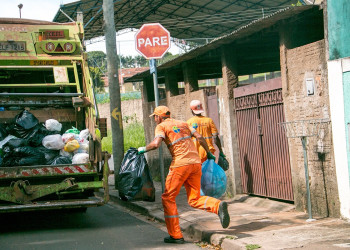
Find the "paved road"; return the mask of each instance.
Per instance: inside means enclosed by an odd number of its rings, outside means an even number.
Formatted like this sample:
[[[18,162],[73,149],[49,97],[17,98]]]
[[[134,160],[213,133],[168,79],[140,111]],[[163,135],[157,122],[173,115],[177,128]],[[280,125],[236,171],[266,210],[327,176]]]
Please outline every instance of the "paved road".
[[[89,208],[86,213],[73,213],[52,211],[24,213],[18,214],[0,214],[0,249],[6,250],[11,249],[19,250],[42,249],[48,250],[63,249],[67,250],[74,249],[92,250],[101,249],[199,249],[195,244],[189,243],[183,245],[163,244],[163,239],[167,234],[152,223],[151,224],[130,215],[115,205],[108,204],[102,207],[94,208]]]

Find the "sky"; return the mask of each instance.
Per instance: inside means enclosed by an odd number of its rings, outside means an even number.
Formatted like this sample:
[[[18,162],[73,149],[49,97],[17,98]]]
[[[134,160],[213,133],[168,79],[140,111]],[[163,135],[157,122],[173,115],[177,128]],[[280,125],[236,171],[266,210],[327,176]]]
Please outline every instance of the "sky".
[[[23,4],[22,8],[21,13],[22,18],[31,19],[41,20],[52,21],[54,17],[59,10],[61,4],[65,4],[77,1],[78,0],[0,0],[1,5],[0,12],[0,17],[6,17],[19,18],[19,10],[18,5]],[[133,56],[139,55],[135,48],[135,41],[134,43],[135,32],[130,32],[117,36],[117,50],[119,54],[126,56],[128,55]],[[87,51],[92,51],[101,50],[106,52],[105,46],[105,42],[97,42],[87,46]],[[174,54],[180,53],[178,49],[173,43],[169,51]]]

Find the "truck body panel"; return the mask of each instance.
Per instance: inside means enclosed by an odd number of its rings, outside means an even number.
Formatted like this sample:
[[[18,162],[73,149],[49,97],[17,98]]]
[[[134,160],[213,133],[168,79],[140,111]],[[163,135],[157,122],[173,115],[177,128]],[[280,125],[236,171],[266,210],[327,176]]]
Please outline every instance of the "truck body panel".
[[[101,139],[106,133],[106,121],[98,118],[98,112],[94,97],[93,83],[90,77],[86,54],[82,45],[83,33],[82,24],[73,22],[62,24],[35,20],[4,18],[0,18],[0,107],[4,110],[0,112],[0,124],[7,126],[15,122],[15,117],[25,109],[31,113],[42,123],[49,119],[55,119],[62,124],[61,133],[73,126],[80,130],[89,129],[89,162],[81,164],[50,165],[46,164],[31,166],[6,166],[0,165],[0,213],[48,209],[78,208],[104,205],[108,200],[108,177],[109,173],[108,160],[109,156],[107,152],[102,152]],[[94,197],[94,192],[101,188],[105,191],[102,199]]]

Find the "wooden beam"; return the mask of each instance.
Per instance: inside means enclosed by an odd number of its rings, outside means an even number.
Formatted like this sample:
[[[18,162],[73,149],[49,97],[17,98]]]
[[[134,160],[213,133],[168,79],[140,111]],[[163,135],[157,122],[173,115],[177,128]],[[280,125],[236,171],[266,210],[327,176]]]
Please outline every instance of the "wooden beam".
[[[44,122],[49,119],[54,119],[60,122],[75,122],[77,119],[76,113],[75,109],[47,109],[43,110],[30,110],[30,114],[31,112],[39,121],[40,122]],[[15,121],[15,116],[21,112],[22,112],[22,110],[18,110],[16,111],[1,111],[0,123],[11,123]],[[77,111],[77,113],[83,113],[78,111]]]

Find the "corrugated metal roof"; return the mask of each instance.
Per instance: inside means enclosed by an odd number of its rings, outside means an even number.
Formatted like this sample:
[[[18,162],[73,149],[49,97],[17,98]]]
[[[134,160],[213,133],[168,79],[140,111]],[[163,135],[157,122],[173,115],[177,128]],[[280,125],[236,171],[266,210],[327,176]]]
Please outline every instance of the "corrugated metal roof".
[[[172,37],[181,39],[194,38],[213,38],[222,36],[231,32],[241,26],[249,23],[253,20],[266,16],[297,2],[297,0],[151,0],[114,0],[116,30],[119,31],[128,28],[139,28],[145,23],[159,22],[170,31]],[[103,30],[103,21],[102,0],[82,0],[60,6],[61,10],[75,20],[77,11],[82,11],[84,15],[85,31],[85,40],[104,35]],[[59,9],[53,21],[58,22],[67,22],[69,20]]]

